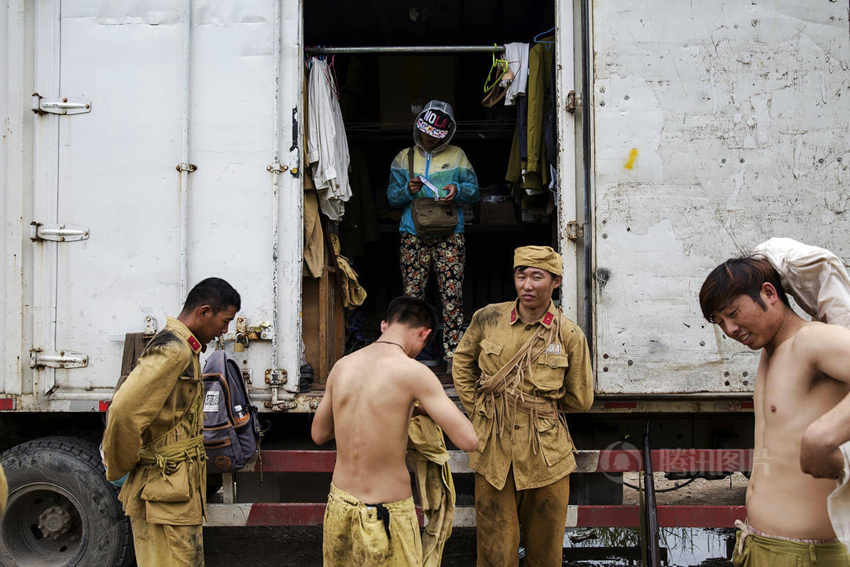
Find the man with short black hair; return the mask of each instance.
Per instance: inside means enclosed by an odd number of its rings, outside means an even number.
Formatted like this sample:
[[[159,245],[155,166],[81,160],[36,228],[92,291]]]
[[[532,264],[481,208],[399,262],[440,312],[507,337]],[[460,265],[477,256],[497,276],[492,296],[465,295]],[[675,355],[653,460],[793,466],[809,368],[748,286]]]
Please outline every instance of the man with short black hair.
[[[131,520],[137,564],[141,567],[184,566],[200,566],[204,564],[202,527],[204,515],[206,490],[206,469],[202,430],[203,424],[202,404],[203,392],[199,355],[205,344],[227,331],[230,322],[241,307],[241,298],[234,288],[221,278],[207,278],[196,285],[189,293],[181,313],[176,319],[169,318],[164,329],[155,335],[147,345],[135,367],[114,395],[109,411],[102,446],[107,480],[116,480],[129,473],[119,494],[125,513]]]
[[[581,329],[564,315],[552,302],[552,294],[561,284],[562,262],[560,255],[548,246],[526,246],[515,249],[514,258],[514,282],[518,298],[514,301],[489,305],[476,312],[455,353],[453,371],[455,387],[480,440],[478,450],[470,453],[470,466],[475,472],[475,501],[477,532],[477,563],[478,567],[517,566],[519,544],[527,548],[527,564],[542,567],[560,567],[569,496],[569,475],[575,468],[574,448],[563,412],[569,410],[587,411],[593,402],[593,379],[587,342]]]
[[[733,563],[738,567],[751,567],[793,564],[801,566],[845,566],[850,564],[850,557],[841,543],[837,541],[827,511],[827,498],[843,468],[843,460],[837,448],[850,434],[847,412],[839,403],[847,404],[850,379],[850,330],[839,326],[804,320],[792,310],[778,274],[766,257],[746,256],[728,260],[714,269],[705,280],[699,294],[700,305],[706,320],[719,325],[726,335],[753,350],[761,350],[754,395],[755,431],[754,460],[746,497],[747,523],[739,522]]]
[[[381,326],[381,337],[374,343],[340,359],[331,370],[323,397],[312,422],[312,438],[319,445],[336,438],[336,461],[324,518],[323,549],[323,566],[403,567],[422,566],[422,550],[418,521],[411,494],[410,477],[405,462],[409,424],[415,400],[459,448],[469,450],[478,445],[472,425],[446,395],[442,385],[432,371],[414,359],[425,345],[435,325],[434,313],[423,300],[402,296],[391,302]]]

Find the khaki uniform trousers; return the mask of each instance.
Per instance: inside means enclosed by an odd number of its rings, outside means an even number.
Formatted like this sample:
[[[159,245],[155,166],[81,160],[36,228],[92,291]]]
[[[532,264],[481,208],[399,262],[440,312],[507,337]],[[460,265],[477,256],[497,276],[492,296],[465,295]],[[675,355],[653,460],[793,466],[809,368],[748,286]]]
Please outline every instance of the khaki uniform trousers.
[[[137,567],[204,567],[203,530],[203,525],[185,525],[152,524],[139,517],[131,517],[131,524],[133,535]]]
[[[733,567],[850,567],[850,556],[842,543],[837,541],[825,543],[810,543],[787,540],[743,533],[739,528],[736,534],[736,544],[732,559]]]
[[[418,519],[412,498],[379,505],[367,505],[357,498],[331,484],[323,525],[323,567],[422,567],[422,547]]]
[[[569,475],[551,484],[539,488],[516,491],[511,467],[503,490],[497,490],[480,475],[475,474],[475,498],[477,550],[477,567],[518,567],[518,549],[521,543],[527,550],[525,565],[529,567],[560,567],[563,562],[563,542],[569,497]]]

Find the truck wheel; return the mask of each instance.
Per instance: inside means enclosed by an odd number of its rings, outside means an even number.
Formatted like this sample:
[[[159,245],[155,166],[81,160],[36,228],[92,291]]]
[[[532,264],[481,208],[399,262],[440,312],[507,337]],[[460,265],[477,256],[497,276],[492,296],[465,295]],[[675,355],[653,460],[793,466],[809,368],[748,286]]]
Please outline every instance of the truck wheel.
[[[27,567],[77,566],[120,567],[131,564],[133,559],[132,540],[128,518],[124,516],[115,488],[107,480],[97,447],[90,442],[70,437],[47,437],[21,444],[5,452],[0,460],[8,478],[9,496],[6,512],[0,527],[0,564]]]

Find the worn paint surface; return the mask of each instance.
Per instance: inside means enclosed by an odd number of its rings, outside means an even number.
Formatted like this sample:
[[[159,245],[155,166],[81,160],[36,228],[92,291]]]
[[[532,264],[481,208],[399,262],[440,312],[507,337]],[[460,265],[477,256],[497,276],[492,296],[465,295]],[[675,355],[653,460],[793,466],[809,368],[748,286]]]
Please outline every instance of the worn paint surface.
[[[758,358],[704,321],[696,297],[703,280],[714,266],[772,236],[785,236],[824,246],[850,261],[850,171],[850,43],[847,2],[730,1],[708,2],[597,0],[593,3],[595,131],[596,369],[599,392],[642,393],[745,391],[752,389]]]
[[[0,41],[0,78],[8,77],[0,99],[0,166],[9,162],[10,174],[2,180],[4,227],[0,244],[7,256],[2,283],[4,298],[3,329],[15,331],[0,370],[0,392],[28,394],[26,360],[21,368],[14,355],[36,345],[46,352],[66,350],[87,354],[89,365],[81,369],[43,369],[34,373],[33,396],[22,395],[20,409],[61,410],[96,407],[99,399],[109,398],[120,373],[124,333],[144,331],[147,315],[162,324],[182,308],[178,298],[179,213],[177,165],[180,159],[182,97],[185,90],[183,64],[183,1],[155,0],[119,4],[89,0],[46,0],[37,4],[30,19],[17,15],[17,2],[1,8],[3,25],[16,32]],[[193,1],[190,148],[189,162],[198,167],[191,175],[188,203],[188,285],[212,275],[228,279],[243,296],[241,314],[251,326],[272,319],[271,174],[265,168],[274,160],[274,2],[263,0],[235,3]],[[287,173],[280,176],[281,259],[280,338],[280,364],[291,376],[298,376],[300,340],[301,180]],[[281,2],[281,161],[292,165],[291,109],[301,103],[300,1]],[[34,90],[50,101],[63,96],[92,103],[92,113],[74,116],[18,114],[16,105]],[[90,238],[80,242],[33,244],[19,234],[33,218],[45,223],[64,223],[88,228]],[[257,340],[237,358],[258,377],[271,365],[271,342]],[[29,139],[17,131],[21,122],[34,124]],[[18,179],[30,156],[33,179]],[[20,50],[26,55],[16,67],[9,63]]]

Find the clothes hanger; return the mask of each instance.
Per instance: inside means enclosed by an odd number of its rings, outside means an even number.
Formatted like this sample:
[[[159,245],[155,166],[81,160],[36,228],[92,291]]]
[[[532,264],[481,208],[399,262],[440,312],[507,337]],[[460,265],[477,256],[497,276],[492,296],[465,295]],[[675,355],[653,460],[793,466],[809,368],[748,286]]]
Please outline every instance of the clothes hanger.
[[[509,67],[507,59],[497,58],[495,50],[492,54],[492,59],[491,66],[485,79],[484,84],[483,91],[485,94],[491,91],[495,87],[508,71]],[[498,47],[495,43],[493,47]]]
[[[554,41],[541,41],[541,38],[546,36],[550,34],[555,31],[555,27],[552,27],[551,29],[541,32],[534,36],[532,42],[536,44],[554,44]]]

